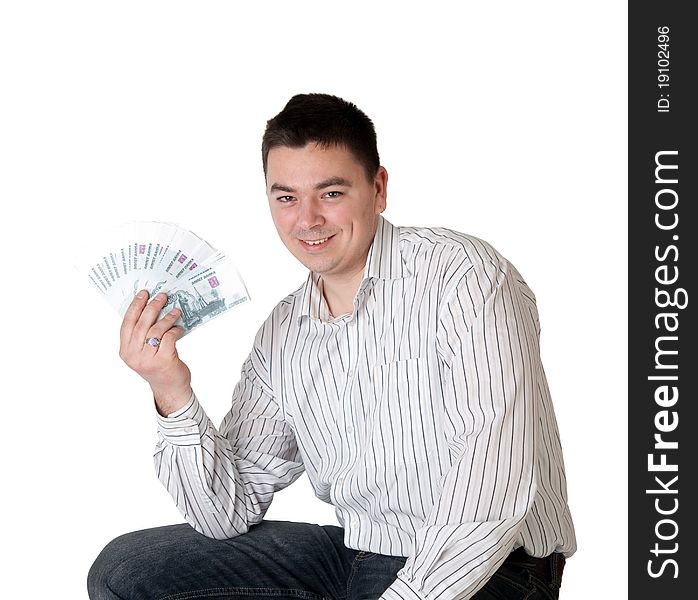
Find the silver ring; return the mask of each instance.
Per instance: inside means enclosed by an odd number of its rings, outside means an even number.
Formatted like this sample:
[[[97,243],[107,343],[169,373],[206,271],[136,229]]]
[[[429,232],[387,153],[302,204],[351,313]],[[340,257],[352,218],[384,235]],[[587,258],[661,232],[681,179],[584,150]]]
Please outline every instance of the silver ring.
[[[150,337],[145,340],[145,344],[149,345],[152,347],[157,347],[161,344],[161,339],[157,337]]]

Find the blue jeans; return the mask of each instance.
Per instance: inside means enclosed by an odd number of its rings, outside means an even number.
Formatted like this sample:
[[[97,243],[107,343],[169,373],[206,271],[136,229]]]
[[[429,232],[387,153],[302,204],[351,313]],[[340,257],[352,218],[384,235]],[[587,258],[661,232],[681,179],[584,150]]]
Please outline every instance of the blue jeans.
[[[376,600],[390,585],[407,559],[346,548],[343,543],[343,531],[340,527],[265,520],[245,534],[229,540],[215,540],[201,535],[187,524],[168,526],[134,532],[118,537],[105,547],[94,563],[88,575],[88,592],[91,600],[188,600],[201,598],[235,600]],[[507,561],[475,596],[476,600],[540,599],[553,600],[557,598],[557,586],[536,577],[524,565]]]

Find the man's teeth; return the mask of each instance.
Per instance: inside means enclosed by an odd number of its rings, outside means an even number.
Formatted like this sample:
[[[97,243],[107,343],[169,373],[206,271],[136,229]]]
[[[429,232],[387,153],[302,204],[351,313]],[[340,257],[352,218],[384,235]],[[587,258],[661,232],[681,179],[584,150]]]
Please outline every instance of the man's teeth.
[[[329,239],[330,238],[322,238],[324,239],[312,241],[306,240],[305,239],[305,243],[311,245],[318,245],[323,243]]]

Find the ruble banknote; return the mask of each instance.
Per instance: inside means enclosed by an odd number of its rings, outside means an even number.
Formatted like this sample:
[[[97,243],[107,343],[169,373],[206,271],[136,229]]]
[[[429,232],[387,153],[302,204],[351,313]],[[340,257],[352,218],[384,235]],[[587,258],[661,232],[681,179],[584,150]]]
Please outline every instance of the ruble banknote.
[[[122,317],[138,291],[146,288],[151,298],[160,292],[167,294],[168,300],[158,319],[177,306],[182,311],[176,325],[181,326],[186,334],[235,306],[249,300],[249,294],[239,273],[231,260],[222,252],[191,231],[172,223],[144,221],[134,221],[113,228],[100,234],[80,248],[76,264],[88,281],[118,312]]]

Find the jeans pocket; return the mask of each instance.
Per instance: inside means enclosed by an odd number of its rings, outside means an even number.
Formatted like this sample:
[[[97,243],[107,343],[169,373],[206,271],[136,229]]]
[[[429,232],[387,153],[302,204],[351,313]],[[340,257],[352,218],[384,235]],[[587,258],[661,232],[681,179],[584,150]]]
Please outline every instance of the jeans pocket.
[[[387,588],[395,581],[398,571],[404,566],[406,559],[401,557],[395,557],[367,551],[359,551],[353,560],[350,574],[347,582],[346,595],[347,600],[376,600],[381,597]]]
[[[357,561],[365,561],[370,559],[376,556],[377,554],[373,552],[361,551],[359,551],[354,560]]]
[[[538,600],[546,596],[538,596],[538,590],[535,584],[531,582],[525,571],[520,572],[516,572],[510,569],[504,574],[500,568],[475,595],[471,600]]]
[[[535,599],[548,600],[558,600],[559,596],[559,587],[554,583],[547,583],[531,573],[529,578],[532,586],[535,588],[536,595],[532,596],[531,600]]]

